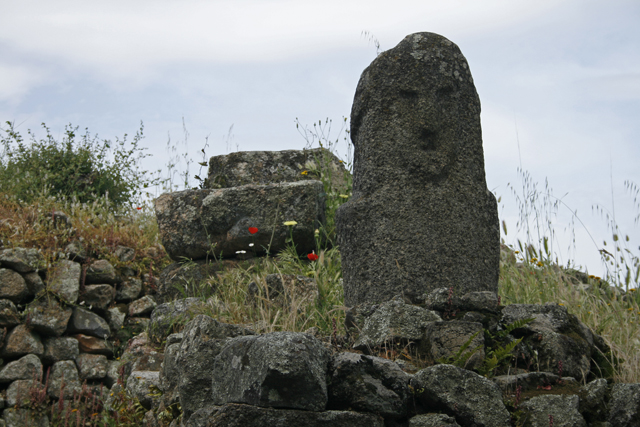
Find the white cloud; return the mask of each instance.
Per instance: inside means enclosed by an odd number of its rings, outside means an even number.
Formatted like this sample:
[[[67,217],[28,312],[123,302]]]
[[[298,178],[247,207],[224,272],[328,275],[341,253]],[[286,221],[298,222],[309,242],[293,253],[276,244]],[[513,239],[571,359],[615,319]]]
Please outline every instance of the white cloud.
[[[29,91],[33,87],[43,81],[45,77],[45,73],[39,71],[34,67],[30,67],[19,65],[0,64],[0,100],[12,104],[18,103]]]

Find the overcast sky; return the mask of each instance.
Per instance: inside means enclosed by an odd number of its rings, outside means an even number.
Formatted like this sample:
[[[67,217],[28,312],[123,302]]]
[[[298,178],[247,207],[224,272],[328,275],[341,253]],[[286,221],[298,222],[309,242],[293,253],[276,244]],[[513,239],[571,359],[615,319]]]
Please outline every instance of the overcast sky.
[[[500,211],[508,226],[507,243],[514,243],[518,210],[508,183],[522,189],[517,167],[523,166],[544,193],[545,178],[563,203],[554,227],[561,243],[556,248],[563,264],[571,257],[597,275],[604,273],[596,250],[611,240],[606,221],[591,211],[597,203],[613,214],[612,195],[615,201],[615,214],[623,235],[628,234],[637,255],[640,234],[633,218],[639,213],[624,185],[626,179],[640,185],[640,2],[572,0],[500,1],[489,0],[303,1],[267,0],[195,1],[137,0],[108,2],[23,0],[3,3],[0,26],[0,121],[13,121],[19,131],[35,130],[41,136],[40,122],[44,122],[60,137],[69,123],[108,139],[134,134],[143,121],[145,138],[142,142],[153,155],[143,166],[153,171],[168,163],[168,136],[181,154],[187,150],[196,162],[208,135],[207,157],[232,151],[302,149],[306,143],[294,126],[297,117],[303,126],[332,118],[334,138],[343,117],[348,117],[359,76],[376,56],[375,37],[382,51],[393,47],[408,34],[424,31],[439,33],[457,44],[467,58],[481,101],[487,187],[502,199]],[[581,224],[575,224],[577,253],[568,253],[569,235],[563,235],[571,217],[569,208],[576,211],[596,242],[592,243]],[[182,118],[189,133],[187,148],[184,144]],[[340,155],[346,155],[345,146],[339,146]]]

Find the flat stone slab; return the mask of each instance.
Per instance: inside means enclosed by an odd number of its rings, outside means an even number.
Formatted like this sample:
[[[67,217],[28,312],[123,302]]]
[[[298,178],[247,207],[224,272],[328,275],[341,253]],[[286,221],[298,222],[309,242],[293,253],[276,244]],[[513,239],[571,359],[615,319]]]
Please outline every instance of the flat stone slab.
[[[323,184],[319,181],[309,181],[263,185],[246,185],[234,188],[189,190],[164,194],[155,200],[155,209],[162,243],[169,256],[176,261],[183,258],[200,259],[217,257],[232,258],[241,255],[252,254],[261,255],[268,251],[273,254],[286,248],[288,239],[292,238],[299,254],[309,253],[316,248],[314,232],[325,220],[325,204]],[[284,222],[295,221],[295,226],[285,226]]]
[[[225,155],[210,157],[208,176],[204,184],[204,188],[225,188],[236,187],[249,184],[262,185],[277,183],[320,179],[318,172],[321,167],[329,171],[334,187],[339,187],[346,184],[345,176],[349,173],[345,168],[344,163],[328,150],[323,148],[318,148],[307,150],[257,151],[236,152]]]

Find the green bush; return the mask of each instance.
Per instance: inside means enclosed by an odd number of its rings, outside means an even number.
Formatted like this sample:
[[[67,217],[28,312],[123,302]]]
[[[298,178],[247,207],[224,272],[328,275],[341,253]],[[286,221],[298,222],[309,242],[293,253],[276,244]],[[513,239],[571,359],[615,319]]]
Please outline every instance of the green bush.
[[[23,138],[11,122],[5,122],[8,126],[0,139],[0,181],[2,185],[0,191],[14,196],[25,203],[29,203],[43,195],[51,195],[57,198],[68,198],[75,197],[80,203],[90,203],[104,196],[115,209],[127,206],[131,207],[140,201],[142,189],[158,184],[158,178],[148,179],[146,171],[140,171],[138,164],[141,159],[148,156],[138,145],[143,136],[143,123],[127,150],[126,133],[122,140],[116,138],[115,144],[108,140],[99,140],[97,136],[91,137],[87,128],[84,135],[77,135],[78,128],[67,124],[62,141],[56,141],[48,127],[42,123],[47,138],[38,140],[29,129],[30,143],[26,144]]]

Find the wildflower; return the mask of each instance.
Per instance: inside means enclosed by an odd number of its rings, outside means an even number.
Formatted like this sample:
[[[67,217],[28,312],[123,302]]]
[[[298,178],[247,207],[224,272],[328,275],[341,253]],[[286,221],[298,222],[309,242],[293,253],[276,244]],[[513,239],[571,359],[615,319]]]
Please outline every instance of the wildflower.
[[[240,251],[236,251],[236,254],[243,254],[247,252],[243,250],[238,250]]]
[[[544,265],[540,260],[537,264],[538,267],[542,267]]]
[[[251,235],[252,233],[252,235],[257,233],[258,232],[258,228],[256,227],[249,227],[248,230]]]
[[[142,209],[142,207],[138,207],[135,209],[140,210]]]
[[[75,408],[70,412],[74,413],[72,412],[77,412],[78,410],[79,409]]]
[[[633,311],[633,308],[629,308],[628,311]]]
[[[519,254],[521,252],[517,250],[513,252],[516,254]]]
[[[631,292],[635,292],[636,290],[636,288],[630,288],[629,291]]]
[[[314,253],[316,252],[313,252],[307,255],[307,256],[310,261],[315,261],[320,257]]]
[[[295,221],[287,221],[283,223],[283,225],[288,226],[293,226],[297,225],[297,222]]]
[[[601,278],[597,276],[595,276],[595,280],[601,280]]]
[[[308,172],[309,171],[305,170],[301,172],[301,174],[306,176],[307,174],[308,176]]]
[[[315,229],[314,233],[316,237],[317,236],[318,236],[320,232],[319,233],[319,229]]]
[[[597,276],[591,275],[589,275],[590,280],[591,279],[593,279]]]
[[[557,305],[564,306],[564,304],[562,303],[560,303]]]
[[[341,194],[338,196],[344,199],[346,199],[350,196],[345,194]]]
[[[254,243],[250,243],[249,246],[249,247],[253,247],[254,245]]]

